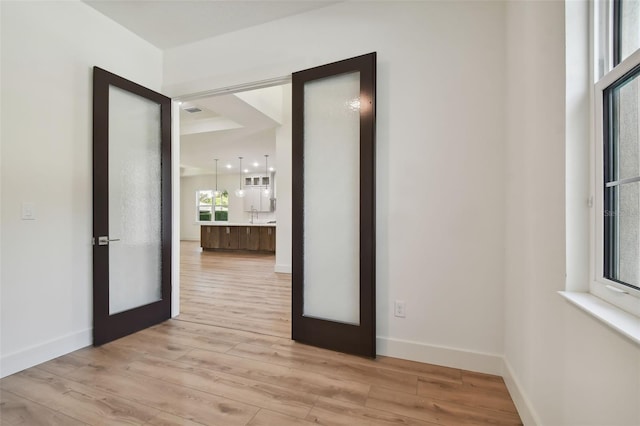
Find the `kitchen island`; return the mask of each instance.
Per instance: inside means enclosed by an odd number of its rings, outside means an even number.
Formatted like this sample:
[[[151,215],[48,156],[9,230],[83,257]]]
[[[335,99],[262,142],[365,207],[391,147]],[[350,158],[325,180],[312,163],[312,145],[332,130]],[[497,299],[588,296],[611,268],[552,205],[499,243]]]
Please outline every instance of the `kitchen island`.
[[[241,223],[210,223],[212,224],[201,225],[201,231],[200,240],[202,249],[210,251],[250,251],[270,253],[275,253],[275,243],[276,239],[275,230],[275,223],[257,223],[253,224]]]

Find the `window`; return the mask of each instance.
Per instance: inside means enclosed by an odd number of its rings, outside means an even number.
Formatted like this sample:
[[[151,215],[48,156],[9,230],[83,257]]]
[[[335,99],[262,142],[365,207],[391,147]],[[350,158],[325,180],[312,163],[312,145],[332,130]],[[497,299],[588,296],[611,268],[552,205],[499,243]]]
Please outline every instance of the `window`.
[[[603,271],[604,277],[636,289],[640,287],[640,222],[639,217],[640,174],[638,133],[640,122],[638,115],[639,100],[638,96],[640,68],[636,66],[629,74],[624,76],[605,89],[603,95],[604,128],[603,147],[603,193],[604,217]]]
[[[229,199],[227,190],[217,193],[213,190],[198,190],[196,193],[196,206],[197,216],[196,220],[201,221],[228,221],[228,209]]]
[[[615,0],[611,2],[600,2],[597,39],[599,64],[595,95],[595,196],[594,277],[591,287],[591,293],[633,314],[640,315],[640,58],[640,2],[633,0]]]
[[[615,31],[614,36],[618,41],[614,40],[614,61],[616,65],[626,58],[630,56],[640,47],[640,1],[636,0],[620,0],[615,2],[614,9]]]

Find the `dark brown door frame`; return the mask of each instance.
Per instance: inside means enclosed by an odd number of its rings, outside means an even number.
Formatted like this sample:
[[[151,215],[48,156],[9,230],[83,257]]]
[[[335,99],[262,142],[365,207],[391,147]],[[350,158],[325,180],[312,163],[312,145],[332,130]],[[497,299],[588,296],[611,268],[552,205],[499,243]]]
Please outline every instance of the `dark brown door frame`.
[[[294,73],[292,77],[292,183],[292,321],[292,339],[300,342],[348,353],[371,357],[376,357],[375,270],[375,223],[375,134],[376,52],[369,54]],[[304,105],[304,86],[306,82],[357,71],[360,72],[360,212],[360,325],[352,325],[303,316],[304,290]]]
[[[97,346],[143,329],[170,318],[171,312],[172,238],[171,111],[171,99],[163,95],[95,66],[93,72],[93,231],[95,241],[93,248],[93,344]],[[150,304],[109,316],[109,245],[97,245],[98,236],[109,236],[108,210],[109,206],[108,194],[109,182],[108,166],[109,140],[109,86],[116,87],[158,103],[161,108],[161,163],[162,195],[161,219],[162,238],[161,255],[162,269],[161,300]]]

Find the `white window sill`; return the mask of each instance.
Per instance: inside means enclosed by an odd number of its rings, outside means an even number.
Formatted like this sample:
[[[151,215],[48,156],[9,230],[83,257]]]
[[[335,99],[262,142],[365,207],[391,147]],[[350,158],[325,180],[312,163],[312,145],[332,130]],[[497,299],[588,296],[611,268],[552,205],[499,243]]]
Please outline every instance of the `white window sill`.
[[[640,318],[624,311],[616,307],[589,293],[583,292],[574,292],[560,291],[558,293],[571,303],[628,338],[638,345],[640,345]]]

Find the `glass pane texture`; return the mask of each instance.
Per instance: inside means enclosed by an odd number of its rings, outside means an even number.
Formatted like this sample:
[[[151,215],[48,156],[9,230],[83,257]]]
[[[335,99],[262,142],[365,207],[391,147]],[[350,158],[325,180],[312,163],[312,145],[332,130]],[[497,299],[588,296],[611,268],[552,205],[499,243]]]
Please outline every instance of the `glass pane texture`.
[[[640,80],[637,75],[624,84],[614,89],[612,93],[613,99],[613,121],[614,137],[611,152],[613,161],[611,175],[607,181],[621,180],[640,176],[640,145],[639,141],[640,133],[640,97]]]
[[[360,162],[360,72],[354,72],[304,83],[304,263],[303,316],[356,325],[360,323],[359,224]]]
[[[198,191],[198,201],[200,205],[212,205],[213,201],[213,191],[208,190],[206,191]]]
[[[613,192],[614,210],[605,212],[606,215],[613,216],[616,231],[612,243],[614,252],[611,278],[640,288],[640,181],[632,183],[624,184],[608,189]]]
[[[109,238],[113,240],[109,245],[109,311],[110,315],[161,300],[161,132],[160,105],[156,103],[112,86],[109,90]]]
[[[640,0],[622,0],[620,3],[620,56],[621,61],[632,54],[636,50],[640,47]]]

